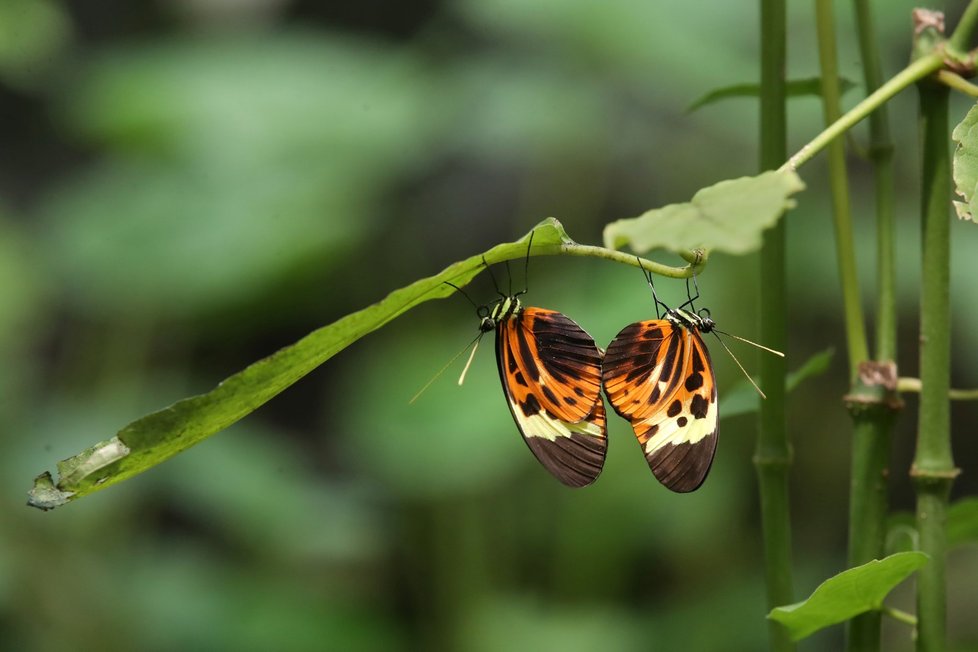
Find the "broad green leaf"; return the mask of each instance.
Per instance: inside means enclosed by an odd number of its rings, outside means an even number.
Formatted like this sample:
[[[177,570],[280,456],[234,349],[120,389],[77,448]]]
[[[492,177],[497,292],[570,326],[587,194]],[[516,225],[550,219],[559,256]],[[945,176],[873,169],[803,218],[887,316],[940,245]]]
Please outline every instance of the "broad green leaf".
[[[880,609],[884,598],[891,590],[917,570],[927,563],[929,556],[919,552],[901,552],[842,572],[819,585],[807,600],[790,605],[775,608],[769,613],[768,617],[781,623],[787,628],[793,640],[799,640],[825,627],[842,622],[867,611]]]
[[[758,411],[760,398],[755,389],[746,380],[742,380],[728,391],[722,394],[719,409],[719,413],[722,418]],[[787,375],[786,380],[786,389],[790,394],[803,380],[825,373],[829,367],[835,351],[832,347],[811,356],[802,366]]]
[[[141,418],[124,427],[111,439],[101,442],[58,464],[59,479],[56,485],[47,471],[38,477],[28,503],[43,509],[50,509],[138,474],[234,423],[253,411],[361,337],[375,330],[421,302],[447,297],[455,291],[445,281],[462,287],[484,269],[483,260],[488,264],[525,255],[529,234],[519,241],[497,245],[486,252],[451,265],[438,274],[418,281],[393,292],[381,301],[313,332],[297,342],[229,377],[208,393],[182,400],[169,407]],[[560,246],[571,242],[558,221],[550,217],[533,228],[532,255],[556,253]]]
[[[968,115],[953,129],[952,138],[957,145],[953,156],[953,175],[956,193],[966,201],[953,203],[959,218],[970,221],[974,221],[976,187],[978,187],[978,104],[968,111]]]
[[[687,108],[687,112],[692,112],[706,105],[712,104],[724,99],[735,97],[759,97],[760,87],[759,83],[743,83],[726,86],[716,89],[705,94],[695,101]],[[821,79],[817,77],[803,79],[789,80],[786,87],[786,93],[788,97],[821,96]],[[840,91],[844,93],[856,87],[855,82],[843,77],[839,79]]]
[[[651,210],[638,217],[619,220],[608,224],[604,231],[605,247],[619,249],[627,245],[636,253],[643,253],[655,248],[663,248],[678,252],[702,248],[734,254],[745,254],[760,248],[764,230],[773,226],[787,210],[795,207],[795,202],[790,196],[806,188],[801,179],[792,171],[768,171],[757,176],[724,181],[698,191],[689,203],[675,204]]]

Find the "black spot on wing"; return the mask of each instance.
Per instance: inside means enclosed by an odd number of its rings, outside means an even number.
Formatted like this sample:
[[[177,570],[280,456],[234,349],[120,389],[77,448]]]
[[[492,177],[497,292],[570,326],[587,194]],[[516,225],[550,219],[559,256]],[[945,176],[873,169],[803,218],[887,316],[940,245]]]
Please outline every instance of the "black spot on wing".
[[[699,351],[699,347],[694,346],[692,352],[692,364],[693,372],[696,373],[703,372],[705,369],[704,363],[700,355]]]
[[[702,386],[704,381],[702,373],[698,372],[694,372],[688,376],[684,384],[686,391],[690,392],[694,391]],[[693,356],[699,356],[697,351],[694,347],[693,352]]]
[[[669,338],[668,345],[662,367],[661,378],[671,378],[677,362],[677,356],[680,347],[681,337],[676,336]]]
[[[652,405],[658,402],[661,396],[661,386],[660,386],[658,382],[650,393],[648,400],[648,404]]]
[[[685,427],[687,423],[687,418],[684,416],[682,416],[677,419],[677,424],[680,428]]]
[[[513,377],[515,382],[519,385],[524,387],[528,386],[523,376],[522,372],[517,371]]]
[[[644,339],[663,339],[663,333],[661,329],[657,327],[650,327],[641,334]]]
[[[682,408],[682,404],[679,399],[675,399],[669,406],[666,413],[668,417],[672,417],[677,416],[680,412]]]
[[[520,408],[524,415],[528,417],[537,414],[541,411],[541,407],[536,397],[532,394],[528,394],[524,402],[520,403]]]
[[[690,411],[695,419],[702,419],[706,417],[709,406],[709,402],[705,397],[700,394],[694,394],[690,406]]]
[[[545,385],[541,387],[543,393],[547,399],[551,404],[558,404],[559,400],[552,390]]]

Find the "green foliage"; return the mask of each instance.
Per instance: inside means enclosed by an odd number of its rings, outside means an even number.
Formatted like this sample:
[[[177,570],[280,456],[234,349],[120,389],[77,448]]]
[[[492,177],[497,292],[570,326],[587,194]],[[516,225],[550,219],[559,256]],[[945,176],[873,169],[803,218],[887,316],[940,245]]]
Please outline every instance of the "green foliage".
[[[978,543],[978,497],[965,497],[948,505],[946,522],[947,544],[949,549],[965,545]],[[894,512],[888,517],[887,552],[911,550],[916,547],[919,535],[917,531],[915,515],[909,512]]]
[[[757,412],[761,399],[754,388],[745,378],[724,392],[720,400],[720,414],[721,418]],[[834,354],[834,349],[830,348],[813,355],[800,367],[787,375],[785,384],[788,394],[797,388],[804,380],[821,375],[828,371]]]
[[[952,202],[959,218],[965,220],[974,221],[975,207],[975,196],[978,189],[978,105],[971,108],[965,117],[954,129],[952,133],[952,138],[957,145],[953,156],[953,176],[956,193],[966,201],[963,202],[956,201]]]
[[[85,142],[102,146],[106,153],[77,177],[62,182],[40,207],[49,266],[61,273],[75,302],[95,310],[130,313],[165,304],[170,315],[195,314],[200,308],[215,310],[272,287],[293,270],[321,262],[342,265],[345,253],[375,227],[377,189],[427,158],[430,137],[438,116],[423,100],[432,81],[411,56],[388,65],[391,53],[377,46],[321,38],[304,32],[287,32],[263,39],[246,36],[169,41],[108,52],[86,64],[63,100],[62,121]]]
[[[760,93],[760,85],[756,83],[742,83],[722,87],[708,92],[689,105],[686,112],[693,112],[702,107],[727,99],[741,97],[757,97]],[[789,80],[786,84],[786,96],[791,97],[820,96],[822,92],[821,78],[816,77],[803,79]],[[839,82],[841,92],[843,93],[856,87],[855,81],[840,77]]]
[[[763,231],[776,223],[786,211],[796,206],[792,195],[804,189],[804,182],[792,171],[768,171],[757,176],[724,181],[698,191],[689,203],[675,204],[648,211],[639,217],[619,220],[611,223],[604,230],[605,247],[616,249],[628,246],[636,253],[643,253],[656,248],[662,248],[677,252],[702,248],[734,254],[744,254],[758,249],[761,245]]]
[[[391,293],[382,301],[311,333],[299,341],[229,377],[208,393],[182,400],[169,407],[141,418],[126,426],[113,438],[99,443],[58,464],[59,479],[56,487],[47,471],[38,477],[30,496],[30,505],[44,509],[49,509],[111,485],[148,469],[243,418],[349,345],[420,303],[448,296],[456,291],[445,283],[464,286],[484,268],[484,261],[490,264],[504,259],[517,258],[526,253],[527,234],[522,240],[498,245],[487,251],[451,265],[438,274],[418,281]],[[563,244],[571,243],[559,222],[550,217],[533,229],[532,254],[552,253]]]
[[[26,88],[37,86],[44,77],[38,73],[50,66],[67,46],[71,32],[71,26],[61,5],[51,0],[4,0],[0,5],[0,76],[6,81]]]
[[[842,622],[870,610],[879,610],[887,593],[928,562],[928,556],[918,552],[902,552],[844,571],[820,584],[806,600],[790,605],[774,608],[768,617],[779,622],[789,629],[792,640],[800,640],[823,628]]]
[[[967,497],[950,504],[947,513],[947,543],[949,547],[978,543],[978,497]]]

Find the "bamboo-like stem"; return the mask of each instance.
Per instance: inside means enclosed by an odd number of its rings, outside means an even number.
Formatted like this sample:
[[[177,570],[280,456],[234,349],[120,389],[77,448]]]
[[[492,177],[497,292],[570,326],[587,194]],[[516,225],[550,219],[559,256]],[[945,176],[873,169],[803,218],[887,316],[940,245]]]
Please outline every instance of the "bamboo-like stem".
[[[844,144],[842,140],[837,139],[828,143],[827,150],[830,186],[833,209],[837,263],[842,289],[850,376],[850,380],[856,379],[858,363],[868,359],[868,348],[859,290],[849,196]],[[826,125],[831,125],[841,118],[840,101],[841,93],[839,85],[832,0],[816,0],[816,25],[821,73],[821,82],[823,113]]]
[[[846,402],[853,422],[853,427],[848,534],[848,561],[851,568],[882,557],[884,551],[888,505],[888,478],[892,428],[900,402],[892,390],[878,384],[867,386],[857,379]],[[877,250],[877,304],[876,361],[895,361],[897,335],[895,273],[894,189],[891,141],[886,104],[881,104],[869,117],[870,142],[869,155],[873,165],[876,200]],[[883,74],[869,0],[853,0],[866,90],[870,95],[883,85]],[[881,644],[881,614],[870,610],[847,623],[846,645],[848,652],[879,652]]]
[[[788,470],[792,461],[785,414],[785,360],[779,356],[763,355],[760,364],[761,384],[768,397],[760,406],[760,425],[754,458],[759,487],[768,609],[793,602],[791,550],[791,528],[788,489]],[[786,0],[761,0],[761,24],[760,169],[764,170],[776,168],[786,156],[786,106],[785,71],[786,49]],[[766,233],[760,261],[760,336],[765,345],[784,351],[787,344],[785,264],[785,226],[783,220]],[[776,652],[789,652],[796,649],[785,628],[773,621],[769,621],[770,648]]]
[[[949,202],[951,191],[948,115],[949,90],[945,86],[925,82],[918,85],[922,139],[922,271],[920,317],[920,365],[922,386],[915,457],[911,471],[917,495],[917,526],[920,538],[920,550],[930,556],[930,562],[920,570],[917,582],[917,611],[919,622],[917,648],[918,652],[937,652],[946,650],[946,514],[948,497],[956,472],[951,451],[949,395],[950,357],[949,261],[950,249],[950,227]]]
[[[940,69],[944,63],[940,52],[934,52],[926,56],[918,58],[868,96],[835,122],[824,130],[783,164],[780,169],[796,170],[812,158],[834,140],[857,124],[901,91]]]

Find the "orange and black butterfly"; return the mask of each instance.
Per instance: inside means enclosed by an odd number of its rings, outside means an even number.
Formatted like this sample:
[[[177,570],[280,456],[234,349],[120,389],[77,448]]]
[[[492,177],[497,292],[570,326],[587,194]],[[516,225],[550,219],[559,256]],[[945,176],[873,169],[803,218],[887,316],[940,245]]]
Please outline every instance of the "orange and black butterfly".
[[[714,332],[716,326],[706,309],[694,312],[693,303],[699,292],[679,308],[669,308],[657,299],[650,272],[646,272],[652,291],[658,318],[631,324],[623,329],[610,344],[604,358],[602,377],[604,389],[615,411],[630,422],[655,477],[670,490],[677,492],[692,492],[701,486],[710,470],[716,449],[719,422],[716,380],[708,349],[700,333]],[[661,305],[665,315],[658,312]]]
[[[602,351],[597,347],[592,337],[575,322],[559,312],[535,307],[524,307],[519,299],[527,290],[507,295],[498,291],[501,297],[489,305],[476,308],[480,323],[478,341],[486,332],[495,331],[497,365],[507,404],[527,446],[545,468],[563,484],[573,487],[582,487],[593,483],[602,470],[607,450],[606,414],[601,395]]]

